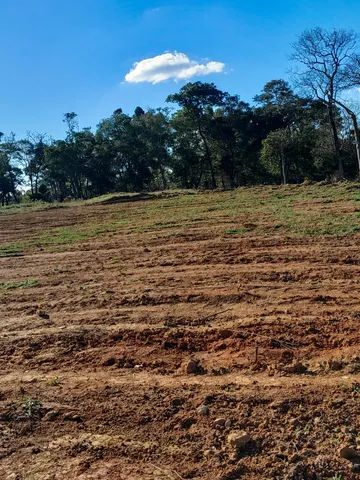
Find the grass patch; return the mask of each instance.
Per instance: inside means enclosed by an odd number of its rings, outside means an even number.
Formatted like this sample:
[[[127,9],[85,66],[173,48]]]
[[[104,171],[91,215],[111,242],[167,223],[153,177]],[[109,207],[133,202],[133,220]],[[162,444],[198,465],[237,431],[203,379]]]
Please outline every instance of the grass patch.
[[[55,228],[43,234],[36,238],[36,244],[39,244],[40,246],[55,245],[62,245],[77,242],[89,238],[87,234],[75,228],[65,227],[61,227],[59,228]]]
[[[9,244],[0,245],[0,258],[3,257],[9,257],[18,256],[22,255],[22,253],[24,245],[21,243],[7,243]]]
[[[25,279],[27,280],[18,281],[0,282],[0,290],[9,290],[18,289],[29,288],[34,287],[39,285],[39,284],[38,280],[34,279]]]
[[[54,228],[35,238],[33,242],[36,246],[46,247],[68,245],[79,242],[105,234],[117,231],[121,227],[127,224],[127,220],[122,220],[118,221],[112,221],[95,224],[90,224],[77,227],[66,227]]]
[[[120,194],[111,194],[85,201],[67,203],[65,208],[81,207],[88,208],[85,216],[79,215],[79,222],[75,225],[54,227],[42,232],[40,228],[20,243],[8,243],[0,246],[0,257],[17,256],[40,249],[48,251],[62,251],[70,245],[87,241],[99,237],[107,241],[111,234],[145,234],[150,236],[159,235],[166,237],[188,234],[241,236],[254,234],[267,236],[280,235],[305,237],[310,236],[343,236],[355,234],[360,231],[360,219],[359,212],[360,186],[356,183],[343,182],[335,185],[311,184],[307,185],[269,186],[245,187],[223,192],[200,192],[189,194],[181,192],[174,196],[159,195],[152,200],[144,202],[125,202],[103,205],[100,210],[91,205],[106,201]],[[57,204],[33,206],[43,210],[64,207]],[[12,210],[15,215],[16,206]],[[17,214],[21,214],[21,207]]]

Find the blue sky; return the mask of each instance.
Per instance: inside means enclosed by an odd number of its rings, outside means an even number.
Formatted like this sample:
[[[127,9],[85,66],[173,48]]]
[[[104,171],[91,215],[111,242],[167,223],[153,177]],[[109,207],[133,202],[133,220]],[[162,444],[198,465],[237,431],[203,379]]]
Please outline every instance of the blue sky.
[[[14,131],[19,137],[30,131],[46,132],[61,137],[64,133],[62,114],[71,110],[79,114],[80,127],[95,126],[99,120],[110,115],[118,107],[131,113],[138,104],[144,108],[161,106],[168,94],[179,89],[187,80],[167,80],[156,84],[124,82],[124,78],[135,62],[160,55],[166,52],[180,52],[185,54],[193,66],[205,69],[209,61],[226,64],[221,72],[192,78],[215,82],[220,88],[240,95],[243,100],[250,101],[268,80],[288,77],[290,46],[302,30],[316,26],[327,28],[340,27],[360,32],[360,2],[356,0],[226,0],[222,1],[182,0],[157,1],[83,0],[0,0],[0,131],[7,133]]]

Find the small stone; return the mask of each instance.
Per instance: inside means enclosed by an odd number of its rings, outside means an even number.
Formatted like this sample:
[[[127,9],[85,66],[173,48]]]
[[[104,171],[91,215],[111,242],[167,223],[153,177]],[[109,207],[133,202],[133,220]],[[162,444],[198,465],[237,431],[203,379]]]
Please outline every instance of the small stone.
[[[351,447],[345,446],[340,449],[339,452],[340,457],[351,461],[358,460],[360,460],[360,452],[359,452],[355,449]]]
[[[83,421],[82,417],[79,415],[72,413],[69,412],[64,415],[64,420],[67,421],[71,421],[79,423]]]
[[[52,410],[53,411],[49,411],[43,418],[44,421],[53,421],[58,417],[59,413],[58,411]]]
[[[218,418],[214,421],[214,426],[217,427],[221,427],[225,426],[226,420],[225,418],[220,418],[222,417]]]
[[[308,369],[306,365],[305,365],[300,362],[296,361],[290,365],[283,367],[283,371],[286,373],[295,374],[302,374],[306,373]]]
[[[197,410],[197,411],[200,415],[204,415],[205,416],[209,414],[209,407],[206,405],[200,405]]]
[[[111,366],[115,365],[116,361],[115,358],[111,357],[104,359],[104,361],[102,363],[103,366]]]
[[[333,360],[329,360],[328,365],[328,369],[334,371],[339,371],[343,369],[344,368],[344,364],[343,361],[339,360],[337,360],[331,359]]]
[[[227,437],[227,442],[231,447],[236,449],[238,450],[243,448],[251,439],[251,438],[247,432],[243,431],[237,431],[239,432],[234,432],[230,433]]]
[[[49,318],[50,320],[50,315],[46,312],[42,310],[39,310],[37,313],[40,318],[48,320]]]
[[[191,374],[198,375],[204,373],[204,370],[199,361],[192,359],[191,359],[186,363],[185,368],[186,375],[187,374]]]
[[[232,421],[231,419],[227,419],[225,423],[225,428],[230,428],[232,425]]]
[[[180,423],[180,427],[184,429],[188,429],[196,422],[194,418],[190,417],[191,418],[187,418],[181,419]]]

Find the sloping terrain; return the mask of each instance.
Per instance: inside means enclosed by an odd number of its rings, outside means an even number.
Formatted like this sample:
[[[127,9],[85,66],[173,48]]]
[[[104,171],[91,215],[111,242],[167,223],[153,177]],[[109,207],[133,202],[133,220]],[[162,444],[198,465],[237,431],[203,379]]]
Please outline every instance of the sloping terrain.
[[[92,479],[154,480],[158,479],[255,480],[360,479],[355,452],[340,453],[342,447],[360,448],[360,262],[359,237],[360,185],[343,183],[337,186],[320,185],[246,188],[230,192],[203,193],[183,192],[141,197],[115,196],[88,202],[0,210],[0,479],[9,480]]]

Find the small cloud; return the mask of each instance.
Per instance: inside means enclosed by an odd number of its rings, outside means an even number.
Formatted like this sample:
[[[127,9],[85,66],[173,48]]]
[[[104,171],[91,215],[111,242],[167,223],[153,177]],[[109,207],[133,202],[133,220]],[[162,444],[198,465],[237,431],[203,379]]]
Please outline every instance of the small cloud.
[[[189,58],[186,54],[177,52],[166,53],[153,57],[145,59],[135,63],[130,71],[126,74],[125,79],[127,83],[137,83],[146,82],[156,84],[170,79],[179,80],[190,79],[190,77],[207,75],[213,73],[222,73],[225,67],[225,63],[214,61],[210,61],[206,63],[199,63]]]

